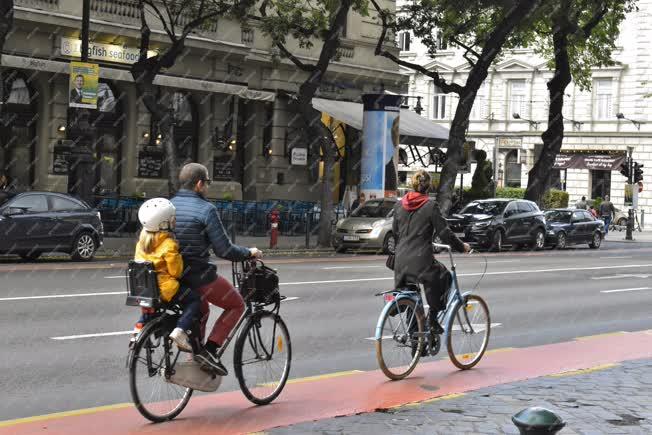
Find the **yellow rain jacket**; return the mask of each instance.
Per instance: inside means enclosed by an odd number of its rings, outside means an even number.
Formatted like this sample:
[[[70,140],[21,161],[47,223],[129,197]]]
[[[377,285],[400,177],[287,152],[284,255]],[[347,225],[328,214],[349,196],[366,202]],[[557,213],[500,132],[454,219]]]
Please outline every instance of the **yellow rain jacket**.
[[[135,260],[148,261],[152,262],[157,273],[157,279],[160,291],[161,299],[165,302],[169,302],[175,295],[179,288],[179,279],[183,270],[183,259],[179,252],[179,247],[177,242],[169,232],[161,231],[155,235],[154,251],[150,253],[146,253],[142,250],[140,240],[136,245]]]

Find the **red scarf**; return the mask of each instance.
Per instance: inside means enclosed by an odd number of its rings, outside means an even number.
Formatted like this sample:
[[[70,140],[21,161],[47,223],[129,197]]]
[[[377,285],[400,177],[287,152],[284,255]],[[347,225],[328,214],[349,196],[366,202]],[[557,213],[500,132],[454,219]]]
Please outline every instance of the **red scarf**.
[[[417,192],[412,191],[408,193],[402,198],[401,203],[403,208],[407,211],[413,211],[418,209],[428,202],[429,198],[428,194],[424,194]]]

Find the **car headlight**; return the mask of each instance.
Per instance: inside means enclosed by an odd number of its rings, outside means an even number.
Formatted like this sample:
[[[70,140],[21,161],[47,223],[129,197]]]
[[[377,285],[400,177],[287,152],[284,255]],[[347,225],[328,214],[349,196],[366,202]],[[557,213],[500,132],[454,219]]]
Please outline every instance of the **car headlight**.
[[[554,230],[548,230],[548,235],[553,235],[555,234]]]
[[[484,228],[488,227],[491,223],[491,221],[487,220],[488,221],[483,221],[477,222],[473,225],[475,229],[476,228]]]

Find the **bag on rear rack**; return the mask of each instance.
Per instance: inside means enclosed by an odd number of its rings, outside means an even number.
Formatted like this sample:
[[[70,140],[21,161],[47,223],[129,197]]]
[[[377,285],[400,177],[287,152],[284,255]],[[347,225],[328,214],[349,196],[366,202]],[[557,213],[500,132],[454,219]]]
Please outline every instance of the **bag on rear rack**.
[[[127,283],[127,296],[126,305],[133,306],[138,306],[157,309],[161,303],[156,271],[151,262],[131,260],[129,261],[126,275]]]

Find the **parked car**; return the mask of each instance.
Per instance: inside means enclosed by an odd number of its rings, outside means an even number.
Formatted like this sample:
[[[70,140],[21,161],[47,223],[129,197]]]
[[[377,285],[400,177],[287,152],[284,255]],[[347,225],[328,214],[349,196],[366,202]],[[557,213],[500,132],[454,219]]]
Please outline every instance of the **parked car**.
[[[516,248],[528,245],[538,250],[545,248],[545,239],[546,229],[544,216],[535,203],[527,200],[498,198],[473,201],[468,204],[457,214],[453,214],[447,219],[452,230],[464,241],[470,244],[495,251],[501,251],[504,245],[509,244]]]
[[[546,237],[546,244],[556,247],[558,249],[563,249],[572,244],[577,244],[588,243],[591,248],[595,249],[599,248],[604,237],[604,221],[594,218],[588,211],[577,209],[573,210],[569,209],[552,209],[545,212],[547,230]]]
[[[332,235],[332,242],[337,252],[344,252],[350,248],[374,248],[381,249],[386,253],[394,253],[395,241],[392,231],[393,208],[396,203],[397,198],[384,198],[369,200],[352,212],[350,216],[339,220]]]
[[[63,252],[69,254],[76,261],[90,261],[103,242],[103,228],[100,213],[78,199],[65,194],[46,192],[27,192],[13,196],[0,205],[0,254],[16,254],[24,259],[33,260],[47,252]]]

